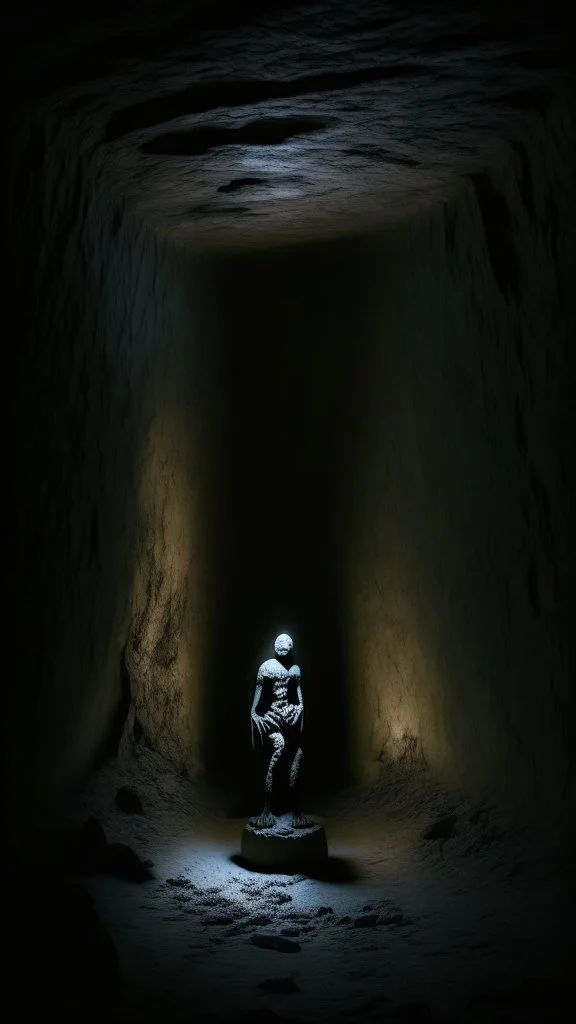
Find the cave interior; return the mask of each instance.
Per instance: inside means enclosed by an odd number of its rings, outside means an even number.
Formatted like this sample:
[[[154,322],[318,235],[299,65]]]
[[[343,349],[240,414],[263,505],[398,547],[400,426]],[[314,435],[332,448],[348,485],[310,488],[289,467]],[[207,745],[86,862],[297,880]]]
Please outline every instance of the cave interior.
[[[573,498],[575,469],[575,106],[571,36],[556,2],[389,0],[101,2],[78,6],[25,4],[5,15],[7,176],[5,199],[9,374],[9,480],[16,484],[16,515],[10,526],[13,670],[5,713],[8,793],[3,830],[9,865],[9,994],[20,1010],[67,1020],[146,1022],[294,1021],[523,1022],[564,1019],[572,1005],[575,773]],[[329,859],[303,873],[252,870],[238,858],[241,829],[261,803],[266,755],[250,745],[250,709],[258,667],[284,630],[293,635],[305,703],[304,808],[327,828]]]

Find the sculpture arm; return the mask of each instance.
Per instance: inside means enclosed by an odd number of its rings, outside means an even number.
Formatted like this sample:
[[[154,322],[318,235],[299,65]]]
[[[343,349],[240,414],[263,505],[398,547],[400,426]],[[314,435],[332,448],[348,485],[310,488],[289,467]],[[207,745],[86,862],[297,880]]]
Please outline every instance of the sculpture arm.
[[[256,711],[260,701],[262,693],[262,683],[258,681],[256,685],[255,693],[251,711],[251,729],[252,747],[254,750],[254,723],[257,727],[262,740],[262,734]]]
[[[296,706],[298,713],[300,728],[300,732],[303,732],[304,712],[304,706],[302,692],[301,687],[302,686],[298,685],[297,690],[297,696],[298,702]],[[296,722],[298,719],[296,717]]]

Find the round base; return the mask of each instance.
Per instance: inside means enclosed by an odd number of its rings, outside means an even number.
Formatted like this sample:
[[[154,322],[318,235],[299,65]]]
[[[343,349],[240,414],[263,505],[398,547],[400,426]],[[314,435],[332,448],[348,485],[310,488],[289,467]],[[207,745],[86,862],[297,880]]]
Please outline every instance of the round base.
[[[258,829],[249,824],[245,826],[242,833],[241,854],[245,861],[254,865],[267,868],[285,868],[294,869],[323,860],[328,856],[327,840],[324,827],[317,823],[307,828],[294,829],[291,825],[291,817],[278,819],[274,827],[269,829]]]

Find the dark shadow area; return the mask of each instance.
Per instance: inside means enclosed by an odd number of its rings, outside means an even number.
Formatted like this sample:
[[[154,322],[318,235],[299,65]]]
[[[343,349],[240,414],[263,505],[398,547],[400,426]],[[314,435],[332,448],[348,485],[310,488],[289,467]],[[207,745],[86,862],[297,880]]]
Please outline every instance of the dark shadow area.
[[[211,783],[220,786],[237,812],[255,813],[262,800],[267,753],[251,749],[250,711],[259,664],[273,655],[274,637],[285,630],[294,638],[294,658],[301,668],[304,705],[303,803],[313,813],[306,794],[334,791],[349,782],[351,770],[350,720],[341,600],[343,572],[342,552],[348,464],[352,454],[350,424],[361,398],[353,387],[360,353],[358,343],[358,308],[362,309],[366,277],[350,278],[349,265],[361,255],[365,241],[338,243],[255,254],[213,265],[212,284],[215,305],[221,310],[221,332],[226,354],[223,390],[227,412],[214,527],[219,540],[214,566],[216,610],[204,707],[204,753]]]
[[[560,973],[554,978],[529,978],[515,988],[503,988],[485,993],[472,999],[469,1006],[473,1011],[485,1013],[485,1020],[492,1020],[508,1024],[535,1024],[545,1019],[563,1020],[568,1014],[573,1001],[573,977],[566,973]]]
[[[477,173],[469,175],[473,185],[482,218],[490,261],[498,287],[504,296],[517,293],[520,281],[521,270],[514,240],[514,228],[506,202],[495,188],[488,174],[484,173]]]
[[[86,889],[76,883],[52,877],[42,877],[16,874],[12,880],[12,890],[8,897],[8,915],[3,917],[10,934],[5,964],[7,968],[5,992],[14,999],[22,1017],[54,1019],[60,1022],[114,1020],[123,1003],[122,982],[120,964],[109,930],[97,910],[93,899]]]
[[[186,208],[186,216],[195,219],[218,217],[244,217],[257,215],[257,210],[246,205],[232,204],[228,205],[221,202],[210,201],[193,205]]]
[[[202,60],[203,33],[235,28],[248,25],[262,14],[300,6],[300,0],[262,0],[242,4],[241,8],[234,2],[220,2],[215,6],[194,3],[184,15],[174,14],[165,21],[147,27],[131,17],[133,5],[129,0],[101,1],[97,3],[84,4],[80,10],[73,9],[66,2],[58,12],[51,4],[49,16],[43,9],[26,7],[26,11],[8,15],[11,31],[19,34],[29,44],[61,31],[84,28],[92,19],[113,14],[121,16],[118,25],[103,37],[82,44],[72,56],[62,55],[58,62],[47,67],[38,61],[31,67],[27,76],[26,85],[33,94],[46,96],[70,83],[101,81],[116,70],[123,60],[145,56],[150,59],[162,57],[170,48],[180,45],[183,37],[190,39],[191,48],[198,60]],[[138,7],[142,14],[147,15],[145,4]]]
[[[514,91],[505,93],[500,96],[492,97],[492,102],[504,106],[517,110],[534,111],[543,114],[550,105],[550,94],[545,90],[540,87],[538,88]]]
[[[132,132],[154,127],[182,116],[206,112],[223,107],[231,108],[324,91],[355,87],[389,79],[426,77],[431,72],[422,65],[414,63],[400,63],[393,66],[360,68],[347,71],[315,74],[289,80],[243,81],[215,82],[196,84],[170,94],[158,97],[120,110],[111,115],[106,129],[104,141],[109,142],[120,138]]]
[[[232,179],[229,182],[218,187],[217,191],[221,193],[231,193],[239,191],[243,189],[258,186],[263,186],[269,184],[269,178],[250,176],[245,176]]]
[[[59,853],[59,857],[62,867],[67,874],[77,876],[96,874],[111,875],[124,881],[140,883],[154,879],[151,862],[142,860],[131,847],[123,843],[108,843],[103,827],[97,819],[93,817],[88,819],[62,843]]]
[[[119,748],[129,715],[131,703],[131,682],[126,657],[126,646],[124,646],[121,654],[119,670],[120,694],[116,709],[109,726],[108,731],[95,755],[94,767],[98,768],[117,753]]]
[[[237,145],[259,146],[279,145],[292,138],[320,131],[327,127],[326,121],[315,118],[263,118],[252,121],[238,128],[210,127],[177,133],[168,133],[154,138],[140,145],[142,152],[164,155],[187,156],[204,155],[214,149],[224,146]]]
[[[361,143],[355,146],[347,148],[344,152],[347,156],[356,157],[365,160],[369,160],[378,163],[386,162],[408,167],[417,167],[421,165],[421,160],[406,156],[401,156],[381,146]]]
[[[292,876],[303,876],[310,879],[327,882],[338,883],[348,883],[358,881],[363,877],[357,865],[349,859],[336,857],[329,857],[324,860],[311,863],[300,863],[297,868],[291,870],[284,867],[280,869],[276,867],[265,868],[259,865],[255,866],[238,854],[231,856],[230,861],[236,865],[251,873],[269,875],[285,874]]]

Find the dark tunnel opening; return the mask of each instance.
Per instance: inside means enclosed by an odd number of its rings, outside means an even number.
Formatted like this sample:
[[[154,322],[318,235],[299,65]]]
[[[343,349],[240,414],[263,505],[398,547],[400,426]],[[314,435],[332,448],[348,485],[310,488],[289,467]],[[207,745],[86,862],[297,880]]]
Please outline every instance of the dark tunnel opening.
[[[303,674],[308,740],[303,767],[309,789],[333,793],[354,778],[351,752],[350,701],[341,601],[345,489],[359,395],[355,387],[360,354],[353,342],[367,280],[350,283],[348,269],[356,247],[351,241],[261,254],[217,264],[210,296],[226,295],[219,329],[226,340],[226,438],[218,490],[218,564],[214,575],[220,582],[217,623],[213,632],[214,656],[207,691],[206,745],[216,778],[225,788],[233,778],[242,790],[246,785],[244,770],[233,772],[234,763],[254,769],[257,763],[250,755],[249,712],[258,664],[270,655],[273,637],[284,630],[294,635]],[[335,291],[346,299],[336,307],[332,301]]]

